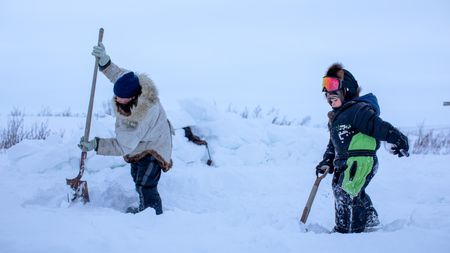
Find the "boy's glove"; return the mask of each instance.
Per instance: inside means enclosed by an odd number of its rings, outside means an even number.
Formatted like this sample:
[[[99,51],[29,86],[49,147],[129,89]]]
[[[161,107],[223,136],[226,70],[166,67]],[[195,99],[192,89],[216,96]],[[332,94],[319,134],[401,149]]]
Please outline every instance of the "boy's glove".
[[[84,137],[85,136],[81,137],[80,142],[78,145],[78,146],[82,151],[83,149],[83,147],[86,151],[90,151],[94,150],[96,151],[98,147],[98,143],[97,139],[98,139],[97,137],[89,141],[84,141]]]
[[[332,159],[327,158],[323,160],[316,166],[316,176],[319,176],[320,174],[324,174],[328,166],[329,168],[328,173],[332,174],[334,172],[334,168],[333,161]]]
[[[398,155],[398,157],[403,157],[408,152],[409,148],[408,140],[407,136],[403,135],[398,129],[394,128],[393,128],[389,130],[386,142],[393,144],[391,148],[392,152],[394,155]]]
[[[100,62],[98,62],[100,66],[105,66],[110,60],[109,54],[108,56],[106,53],[106,51],[104,45],[100,42],[98,46],[94,46],[91,54],[96,57],[98,57],[99,61]]]

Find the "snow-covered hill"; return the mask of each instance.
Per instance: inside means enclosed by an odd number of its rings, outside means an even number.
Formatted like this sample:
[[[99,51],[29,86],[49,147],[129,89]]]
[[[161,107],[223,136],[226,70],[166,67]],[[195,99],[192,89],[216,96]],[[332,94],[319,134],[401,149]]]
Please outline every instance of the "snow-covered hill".
[[[83,132],[84,118],[49,118],[49,126],[54,130],[64,129],[64,136],[54,135],[44,141],[24,141],[0,154],[0,252],[9,252],[243,252],[450,252],[450,185],[449,156],[417,155],[400,159],[387,153],[382,147],[379,152],[380,164],[378,174],[367,188],[385,226],[377,232],[345,235],[323,233],[334,226],[334,209],[329,177],[325,178],[321,185],[306,226],[299,224],[299,218],[314,180],[314,166],[320,160],[327,141],[327,129],[301,126],[277,126],[264,119],[242,119],[239,115],[220,111],[213,105],[198,101],[187,100],[181,103],[181,109],[169,115],[177,129],[174,138],[173,169],[162,175],[159,186],[165,213],[156,217],[152,208],[136,215],[122,213],[127,206],[137,204],[137,197],[127,164],[119,157],[104,157],[89,153],[85,178],[88,182],[91,202],[85,205],[78,203],[71,205],[67,202],[66,178],[74,177],[78,171],[80,152],[76,145]],[[208,158],[205,148],[188,142],[180,128],[187,125],[195,125],[194,131],[209,142],[214,166],[209,168],[205,163]],[[113,135],[114,118],[106,117],[93,120],[91,135],[105,137]]]

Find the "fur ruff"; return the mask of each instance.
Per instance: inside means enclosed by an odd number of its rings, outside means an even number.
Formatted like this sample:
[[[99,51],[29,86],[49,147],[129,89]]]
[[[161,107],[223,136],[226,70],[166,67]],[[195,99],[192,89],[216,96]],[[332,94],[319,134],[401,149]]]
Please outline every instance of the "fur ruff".
[[[115,101],[115,96],[112,102],[115,114],[116,117],[126,123],[132,127],[136,127],[139,121],[143,119],[146,115],[148,111],[153,105],[159,101],[158,95],[158,91],[152,80],[145,74],[139,74],[138,78],[143,92],[139,95],[138,100],[136,106],[131,108],[131,115],[127,116],[120,113],[120,110]]]

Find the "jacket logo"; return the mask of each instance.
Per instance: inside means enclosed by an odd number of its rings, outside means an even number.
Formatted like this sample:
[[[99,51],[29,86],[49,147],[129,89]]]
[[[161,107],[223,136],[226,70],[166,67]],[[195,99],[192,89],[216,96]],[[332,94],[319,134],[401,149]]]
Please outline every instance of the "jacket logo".
[[[339,125],[336,128],[338,136],[341,142],[342,143],[343,143],[345,138],[350,136],[351,135],[351,131],[348,131],[351,129],[351,125],[349,124]]]

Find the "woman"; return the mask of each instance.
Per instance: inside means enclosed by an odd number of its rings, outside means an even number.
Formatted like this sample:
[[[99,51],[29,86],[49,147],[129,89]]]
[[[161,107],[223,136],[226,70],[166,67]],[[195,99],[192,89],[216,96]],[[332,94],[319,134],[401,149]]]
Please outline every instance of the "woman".
[[[172,167],[171,154],[172,150],[171,127],[166,115],[165,111],[160,103],[156,87],[151,79],[144,74],[139,75],[121,68],[112,63],[101,43],[94,47],[92,54],[99,58],[100,69],[114,85],[113,109],[116,115],[115,132],[115,138],[102,138],[96,137],[90,141],[81,140],[79,146],[89,151],[94,150],[100,155],[113,156],[123,156],[126,162],[131,163],[131,173],[140,201],[139,207],[129,207],[126,212],[135,213],[139,212],[149,207],[154,208],[157,215],[162,214],[162,202],[157,187],[161,174],[161,170],[166,171]]]

